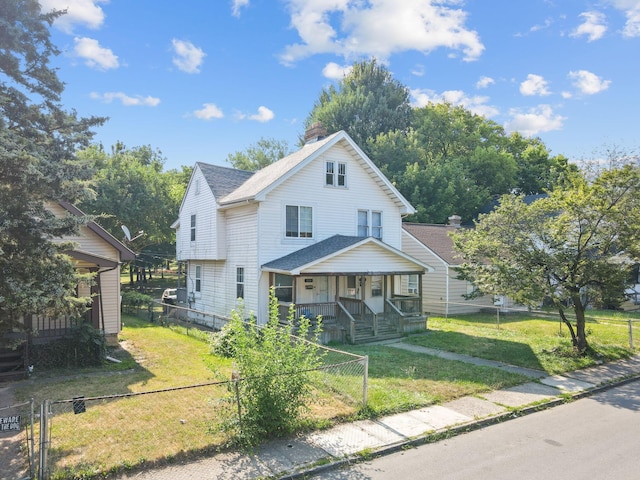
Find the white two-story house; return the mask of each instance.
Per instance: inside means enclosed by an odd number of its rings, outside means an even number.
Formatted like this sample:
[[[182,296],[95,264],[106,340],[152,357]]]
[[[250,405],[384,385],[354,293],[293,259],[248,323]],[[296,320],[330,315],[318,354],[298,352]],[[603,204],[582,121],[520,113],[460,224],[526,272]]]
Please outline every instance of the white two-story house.
[[[285,319],[289,305],[295,304],[296,316],[322,317],[325,340],[364,341],[427,328],[421,308],[422,276],[431,267],[402,252],[402,218],[415,210],[343,130],[330,136],[310,138],[300,150],[254,173],[203,163],[196,163],[175,224],[177,259],[187,266],[186,298],[190,308],[227,318],[242,297],[246,312],[253,312],[259,324],[267,322],[269,291],[273,286],[281,308],[281,319]]]

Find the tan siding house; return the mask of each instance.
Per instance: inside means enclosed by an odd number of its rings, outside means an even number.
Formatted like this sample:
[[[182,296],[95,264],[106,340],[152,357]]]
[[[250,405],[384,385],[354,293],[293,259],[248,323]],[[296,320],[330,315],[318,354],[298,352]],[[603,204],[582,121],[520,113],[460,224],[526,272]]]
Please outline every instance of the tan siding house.
[[[482,308],[493,306],[493,298],[486,296],[470,300],[466,300],[464,296],[473,292],[473,285],[466,281],[458,279],[455,268],[459,263],[450,234],[459,227],[459,217],[452,216],[449,225],[403,223],[403,233],[402,248],[404,252],[427,263],[433,267],[434,271],[425,277],[422,290],[423,310],[432,314],[445,315],[472,313],[479,312]]]

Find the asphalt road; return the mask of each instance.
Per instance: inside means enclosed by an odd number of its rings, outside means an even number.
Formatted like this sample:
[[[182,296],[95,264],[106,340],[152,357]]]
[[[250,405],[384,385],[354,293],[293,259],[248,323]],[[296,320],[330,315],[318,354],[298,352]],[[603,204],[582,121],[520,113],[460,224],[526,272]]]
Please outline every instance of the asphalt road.
[[[635,381],[576,401],[432,444],[426,445],[378,458],[343,469],[319,474],[311,478],[357,480],[398,479],[424,480],[428,479],[449,480],[553,480],[558,479],[583,480],[640,480],[640,381]]]

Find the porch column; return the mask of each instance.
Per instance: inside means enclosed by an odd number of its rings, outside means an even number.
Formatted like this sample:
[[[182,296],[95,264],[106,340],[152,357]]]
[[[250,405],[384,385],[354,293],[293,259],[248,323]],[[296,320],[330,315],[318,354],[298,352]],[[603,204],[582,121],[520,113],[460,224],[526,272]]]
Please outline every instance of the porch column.
[[[418,288],[418,293],[420,300],[420,304],[419,302],[420,308],[420,312],[418,313],[422,314],[424,312],[423,301],[423,277],[424,273],[420,274],[419,273],[418,280],[419,283]]]

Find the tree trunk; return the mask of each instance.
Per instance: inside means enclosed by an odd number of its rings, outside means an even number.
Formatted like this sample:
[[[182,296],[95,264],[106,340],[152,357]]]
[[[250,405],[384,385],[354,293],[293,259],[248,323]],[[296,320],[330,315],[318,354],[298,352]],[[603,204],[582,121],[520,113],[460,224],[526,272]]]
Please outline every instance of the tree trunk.
[[[576,317],[576,342],[573,344],[580,353],[585,352],[588,346],[586,335],[585,305],[583,304],[579,294],[575,294],[572,299],[573,301],[573,306]]]

